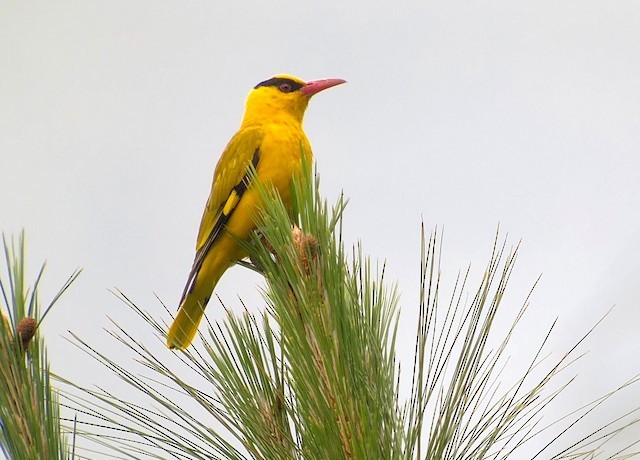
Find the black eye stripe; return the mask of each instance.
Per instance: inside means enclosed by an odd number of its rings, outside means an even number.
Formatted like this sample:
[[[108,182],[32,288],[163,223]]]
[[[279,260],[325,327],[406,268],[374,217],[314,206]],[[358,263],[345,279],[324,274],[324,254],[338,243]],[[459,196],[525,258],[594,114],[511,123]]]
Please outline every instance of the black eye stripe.
[[[263,86],[275,86],[277,87],[284,83],[291,85],[291,91],[297,91],[305,85],[303,84],[288,78],[276,77],[272,78],[264,81],[256,85],[253,89]]]

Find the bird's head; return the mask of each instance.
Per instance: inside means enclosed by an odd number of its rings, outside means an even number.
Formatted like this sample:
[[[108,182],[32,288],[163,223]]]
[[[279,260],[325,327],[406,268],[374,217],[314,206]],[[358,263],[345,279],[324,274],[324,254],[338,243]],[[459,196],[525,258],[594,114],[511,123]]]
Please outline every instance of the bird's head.
[[[310,98],[315,94],[325,89],[344,83],[343,79],[325,79],[306,82],[298,78],[289,75],[279,74],[256,85],[250,93],[246,102],[245,122],[293,118],[297,122],[301,123]]]

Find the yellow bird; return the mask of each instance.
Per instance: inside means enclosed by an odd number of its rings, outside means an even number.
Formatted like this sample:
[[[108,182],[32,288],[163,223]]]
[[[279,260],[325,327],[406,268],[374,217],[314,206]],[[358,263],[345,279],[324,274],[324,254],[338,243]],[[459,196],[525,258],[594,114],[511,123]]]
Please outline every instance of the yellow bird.
[[[183,292],[178,313],[167,334],[167,347],[183,349],[189,346],[193,339],[215,286],[225,271],[248,254],[237,242],[248,239],[255,227],[254,221],[260,202],[258,191],[251,186],[248,173],[251,164],[255,168],[260,183],[273,185],[286,205],[290,207],[292,178],[300,173],[303,155],[310,164],[311,152],[309,142],[302,128],[304,114],[311,96],[323,90],[344,83],[343,79],[328,79],[305,82],[295,77],[286,75],[277,75],[256,85],[247,97],[245,114],[240,128],[227,145],[215,169],[211,191],[202,218],[196,245],[196,255]]]

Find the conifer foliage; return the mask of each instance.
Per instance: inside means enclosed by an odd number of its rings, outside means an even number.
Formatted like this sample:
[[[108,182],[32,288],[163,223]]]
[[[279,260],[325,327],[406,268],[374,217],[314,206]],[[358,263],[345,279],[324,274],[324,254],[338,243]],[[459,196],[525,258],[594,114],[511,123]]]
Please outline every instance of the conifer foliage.
[[[385,280],[385,266],[368,260],[359,245],[348,251],[342,240],[343,198],[331,208],[319,193],[319,179],[308,174],[294,186],[294,215],[288,212],[273,189],[262,189],[265,205],[257,219],[259,230],[247,246],[251,261],[241,263],[263,274],[263,305],[228,309],[223,319],[200,327],[200,338],[186,351],[175,352],[164,348],[167,325],[157,313],[140,308],[121,291],[116,295],[141,318],[143,326],[155,331],[156,344],[114,320],[114,346],[107,352],[96,349],[86,338],[73,334],[76,345],[127,384],[129,391],[120,394],[107,388],[83,387],[58,376],[68,424],[78,417],[72,432],[82,438],[83,448],[72,454],[59,429],[57,399],[50,386],[45,356],[34,352],[34,340],[43,351],[39,337],[27,341],[29,328],[37,331],[37,322],[16,333],[17,320],[30,315],[15,307],[28,298],[19,278],[23,256],[9,260],[11,289],[3,287],[4,301],[13,316],[2,324],[2,358],[2,449],[13,458],[34,458],[32,452],[49,452],[44,458],[95,458],[99,450],[105,458],[252,459],[287,460],[392,459],[448,460],[459,459],[520,459],[522,450],[533,443],[540,446],[532,458],[557,459],[630,458],[638,453],[632,444],[614,448],[607,442],[618,434],[637,429],[637,407],[588,433],[580,432],[576,424],[614,394],[637,382],[637,378],[559,421],[544,418],[545,409],[572,381],[561,373],[580,357],[580,347],[590,331],[570,350],[554,362],[542,358],[553,325],[541,335],[541,343],[531,350],[530,363],[516,381],[504,386],[501,382],[510,341],[526,321],[527,299],[513,313],[513,324],[505,331],[497,330],[495,318],[509,308],[501,304],[519,249],[496,242],[478,287],[469,288],[470,271],[459,276],[444,303],[439,265],[440,242],[436,233],[426,235],[423,228],[418,306],[404,306],[403,315],[415,315],[416,333],[413,359],[398,355],[399,299],[397,288]],[[14,381],[13,368],[21,369],[20,382]],[[50,422],[44,433],[31,431]],[[127,352],[137,359],[121,361]],[[30,295],[36,300],[37,281]],[[74,274],[61,292],[78,276]]]

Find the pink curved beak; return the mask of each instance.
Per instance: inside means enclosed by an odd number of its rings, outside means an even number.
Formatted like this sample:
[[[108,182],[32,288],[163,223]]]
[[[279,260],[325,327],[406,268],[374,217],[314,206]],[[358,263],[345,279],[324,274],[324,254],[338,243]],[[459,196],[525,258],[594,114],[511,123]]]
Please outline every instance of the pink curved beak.
[[[329,88],[335,86],[346,83],[346,80],[333,78],[331,79],[325,79],[310,81],[305,84],[300,90],[303,94],[311,96],[319,92]]]

